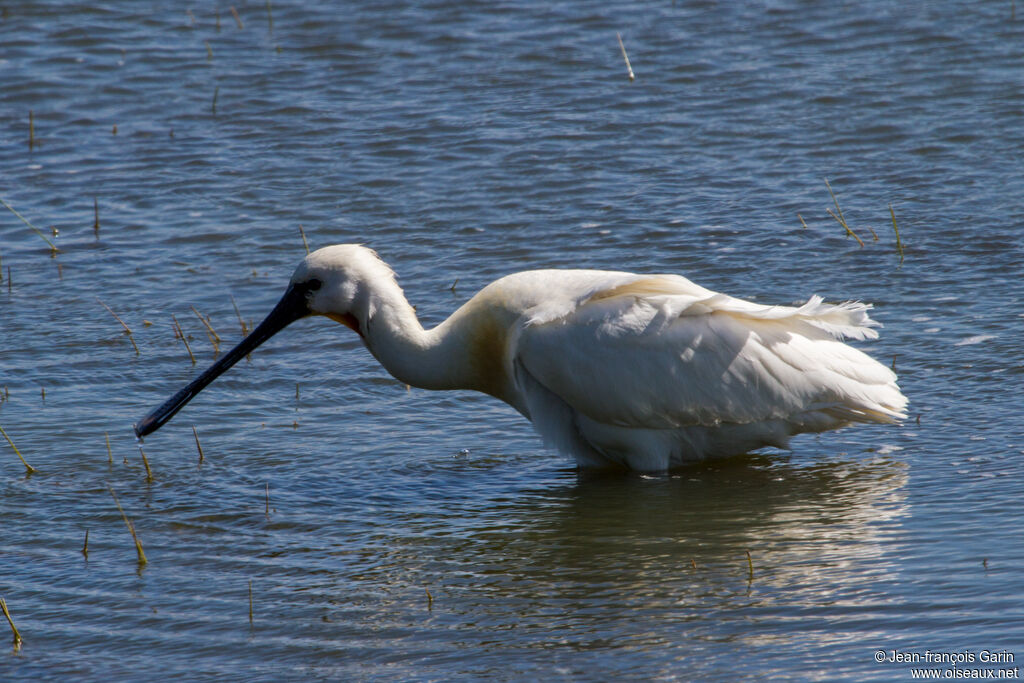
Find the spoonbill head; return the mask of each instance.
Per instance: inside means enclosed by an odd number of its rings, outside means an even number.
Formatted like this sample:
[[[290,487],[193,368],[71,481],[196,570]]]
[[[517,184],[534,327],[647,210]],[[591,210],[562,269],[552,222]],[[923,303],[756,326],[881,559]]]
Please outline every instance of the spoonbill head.
[[[134,426],[139,438],[157,430],[220,374],[292,322],[308,315],[325,315],[357,332],[372,355],[398,380],[420,388],[478,390],[505,401],[531,421],[546,443],[575,457],[579,467],[622,467],[645,471],[660,471],[712,457],[734,455],[766,446],[785,447],[790,437],[801,432],[818,432],[857,423],[892,423],[903,419],[907,401],[897,386],[895,373],[842,340],[877,338],[867,303],[826,304],[816,295],[799,307],[762,305],[710,291],[678,275],[648,275],[596,270],[535,270],[506,276],[485,287],[437,327],[425,331],[397,283],[393,271],[371,250],[358,245],[334,245],[312,252],[298,265],[279,303],[244,340]]]

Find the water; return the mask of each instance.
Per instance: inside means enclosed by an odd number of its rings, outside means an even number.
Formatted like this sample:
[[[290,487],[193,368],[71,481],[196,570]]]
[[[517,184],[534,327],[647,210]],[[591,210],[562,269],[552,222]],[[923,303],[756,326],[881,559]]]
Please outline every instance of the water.
[[[60,255],[6,210],[0,210],[0,423],[38,473],[29,478],[6,443],[0,449],[0,588],[25,644],[0,656],[1,679],[286,679],[373,680],[910,679],[910,664],[874,661],[875,651],[1012,652],[1022,658],[1024,422],[1020,411],[1024,114],[1023,24],[1012,3],[626,3],[363,4],[320,9],[277,0],[237,4],[243,29],[225,7],[58,1],[7,5],[0,26],[0,195],[61,247]],[[580,475],[559,455],[545,451],[522,418],[485,396],[408,391],[380,369],[348,330],[320,319],[299,322],[222,378],[144,446],[154,477],[148,483],[130,425],[215,357],[192,305],[208,317],[228,345],[242,336],[231,296],[247,322],[268,312],[304,251],[299,225],[312,244],[369,243],[393,266],[424,321],[433,325],[491,279],[523,268],[580,266],[681,273],[715,289],[764,302],[793,303],[813,294],[874,302],[883,337],[862,347],[896,368],[912,406],[903,427],[866,427],[795,440],[792,448],[657,477]],[[133,519],[150,562],[141,569],[107,484]],[[826,176],[863,249],[831,218]],[[172,332],[172,313],[190,336],[196,367]],[[638,80],[629,83],[615,33],[620,31]],[[139,356],[100,300],[132,327]],[[906,250],[901,268],[888,205],[892,205]],[[200,434],[206,461],[199,466],[191,425]]]

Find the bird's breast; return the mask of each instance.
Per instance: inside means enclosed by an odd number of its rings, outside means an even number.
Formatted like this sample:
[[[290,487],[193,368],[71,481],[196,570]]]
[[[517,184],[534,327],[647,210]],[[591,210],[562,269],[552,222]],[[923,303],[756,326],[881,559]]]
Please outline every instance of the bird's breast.
[[[474,317],[467,335],[465,348],[468,371],[467,380],[469,384],[466,388],[483,392],[509,402],[511,387],[507,365],[510,323],[500,316],[487,313],[483,313]]]

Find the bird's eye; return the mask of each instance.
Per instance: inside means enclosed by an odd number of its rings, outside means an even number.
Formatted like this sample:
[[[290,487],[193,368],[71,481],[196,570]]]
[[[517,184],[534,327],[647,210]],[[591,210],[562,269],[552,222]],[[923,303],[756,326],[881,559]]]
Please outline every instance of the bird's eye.
[[[319,290],[322,286],[321,280],[315,278],[309,279],[306,284],[307,288],[311,291],[315,291]]]

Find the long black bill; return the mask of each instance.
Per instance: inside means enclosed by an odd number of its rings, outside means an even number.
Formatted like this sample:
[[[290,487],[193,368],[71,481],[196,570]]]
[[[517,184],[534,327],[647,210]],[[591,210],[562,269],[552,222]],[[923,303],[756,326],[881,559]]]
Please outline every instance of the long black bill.
[[[292,284],[287,290],[281,299],[267,316],[245,339],[223,356],[186,386],[134,425],[134,431],[139,438],[155,431],[170,419],[204,388],[220,375],[276,333],[291,323],[309,314],[306,296],[308,289],[302,286]]]

